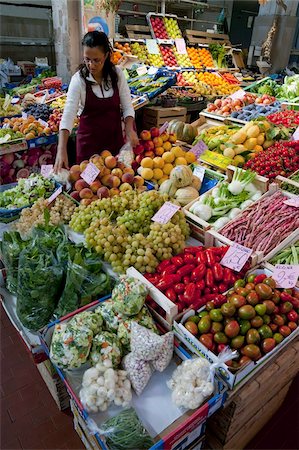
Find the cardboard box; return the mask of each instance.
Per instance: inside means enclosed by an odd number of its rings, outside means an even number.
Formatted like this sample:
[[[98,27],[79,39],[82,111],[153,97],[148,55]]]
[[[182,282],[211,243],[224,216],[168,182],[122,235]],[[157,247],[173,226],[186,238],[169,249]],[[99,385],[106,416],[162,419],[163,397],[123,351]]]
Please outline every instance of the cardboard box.
[[[35,71],[36,64],[30,61],[17,61],[17,65],[20,67],[24,74],[25,75],[34,75],[34,71]]]
[[[145,129],[149,129],[152,127],[161,127],[165,122],[169,122],[172,120],[179,120],[185,122],[186,120],[187,109],[184,107],[176,107],[168,108],[156,107],[148,107],[144,108],[143,113],[143,126]]]

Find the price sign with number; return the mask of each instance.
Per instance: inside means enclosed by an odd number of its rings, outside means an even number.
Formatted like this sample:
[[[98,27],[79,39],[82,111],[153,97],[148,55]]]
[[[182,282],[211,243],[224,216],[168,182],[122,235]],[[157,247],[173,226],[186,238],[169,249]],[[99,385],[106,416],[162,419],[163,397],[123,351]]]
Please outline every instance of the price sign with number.
[[[197,144],[188,151],[190,151],[196,155],[196,159],[197,158],[204,152],[208,149],[207,145],[201,140],[200,141],[196,143]]]
[[[298,139],[299,141],[299,127],[297,127],[297,128],[292,136],[292,139],[297,141]]]
[[[239,90],[230,95],[228,98],[231,98],[233,100],[241,99],[242,100],[246,94],[246,93],[243,89],[239,89]]]
[[[155,39],[146,39],[146,46],[149,53],[150,54],[159,55],[160,53],[159,48]]]
[[[168,223],[173,216],[180,208],[181,207],[170,202],[165,202],[164,204],[157,212],[152,218],[152,220],[161,224],[164,224]]]
[[[197,166],[194,168],[193,175],[197,177],[202,181],[203,181],[205,173],[205,168],[201,166]]]
[[[223,265],[235,271],[240,272],[243,267],[251,255],[252,253],[252,249],[250,249],[239,244],[235,243],[233,243],[233,244],[228,250],[220,262]]]
[[[100,172],[100,171],[93,163],[89,163],[81,174],[81,178],[82,177],[84,181],[90,185],[96,178]]]
[[[62,186],[56,190],[48,199],[48,204],[52,203],[56,198],[57,197],[62,193]]]
[[[178,54],[187,54],[186,45],[185,40],[182,38],[179,38],[175,39],[175,42]]]
[[[168,128],[169,124],[170,123],[166,122],[160,127],[159,132],[160,135],[164,133]]]
[[[288,198],[290,199],[284,201],[283,203],[289,206],[295,207],[299,208],[299,196],[295,196],[297,197]]]
[[[291,288],[295,286],[299,277],[299,265],[275,265],[272,277],[277,283],[278,287],[285,288]]]
[[[41,165],[41,175],[45,177],[46,178],[48,178],[50,174],[51,174],[53,170],[53,165],[51,164],[47,164],[49,165]]]
[[[207,150],[201,155],[200,156],[200,160],[209,164],[211,164],[222,169],[226,169],[228,165],[232,164],[232,159],[225,156],[209,150]]]

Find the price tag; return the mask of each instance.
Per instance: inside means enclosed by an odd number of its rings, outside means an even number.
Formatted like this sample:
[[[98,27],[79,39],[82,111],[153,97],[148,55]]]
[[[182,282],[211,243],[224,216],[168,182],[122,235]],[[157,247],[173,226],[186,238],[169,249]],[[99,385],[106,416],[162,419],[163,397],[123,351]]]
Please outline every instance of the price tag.
[[[90,185],[93,182],[100,172],[100,171],[93,163],[89,163],[86,167],[84,171],[81,173],[81,177],[82,177],[84,181]]]
[[[231,98],[233,100],[241,99],[242,100],[246,94],[246,93],[243,89],[239,89],[239,90],[230,95],[228,98]]]
[[[165,202],[163,205],[152,218],[152,220],[161,224],[165,224],[169,222],[173,216],[180,208],[181,207],[170,202]]]
[[[292,140],[296,140],[295,141],[299,140],[299,127],[297,127],[297,128],[292,136]]]
[[[136,70],[136,71],[139,77],[140,76],[145,75],[147,73],[147,69],[146,66],[140,66],[142,67],[138,67]]]
[[[193,175],[197,177],[202,181],[203,181],[205,173],[205,168],[201,166],[197,166],[194,168]]]
[[[20,98],[18,97],[13,97],[11,101],[11,104],[15,104],[19,102]]]
[[[23,119],[27,119],[28,115],[26,114],[28,113],[22,112],[22,117]]]
[[[202,141],[198,141],[196,145],[192,148],[189,151],[195,154],[197,159],[202,153],[208,149],[208,146],[201,140]]]
[[[175,42],[178,54],[187,54],[186,46],[185,41],[183,38],[179,38],[175,39]]]
[[[228,250],[220,262],[223,266],[227,267],[235,271],[239,272],[243,267],[249,258],[252,253],[253,250],[243,246],[237,243],[233,243],[233,244]]]
[[[290,199],[284,201],[283,203],[289,206],[295,207],[299,208],[299,196],[295,196],[297,197],[288,198]]]
[[[299,275],[299,265],[275,265],[272,277],[278,284],[278,287],[283,288],[291,288],[295,286],[297,282]]]
[[[50,174],[51,174],[53,170],[53,165],[51,164],[47,164],[49,165],[41,165],[41,175],[45,177],[46,178],[48,178]]]
[[[157,73],[158,69],[159,68],[151,67],[150,67],[148,71],[148,75],[155,75]]]
[[[169,124],[170,123],[166,122],[160,127],[159,132],[160,135],[164,133],[168,128]]]
[[[48,199],[48,204],[52,203],[56,198],[57,197],[62,193],[62,186],[56,190]]]
[[[9,123],[5,123],[2,127],[2,129],[9,129],[10,127]]]
[[[150,54],[159,55],[160,53],[159,48],[155,39],[146,39],[146,46],[149,53]]]
[[[232,161],[232,159],[224,156],[224,155],[213,152],[209,150],[207,150],[201,155],[200,156],[200,160],[220,168],[222,169],[226,169],[228,165],[230,165]]]
[[[41,125],[47,128],[48,128],[48,123],[45,121],[39,118],[38,121]]]

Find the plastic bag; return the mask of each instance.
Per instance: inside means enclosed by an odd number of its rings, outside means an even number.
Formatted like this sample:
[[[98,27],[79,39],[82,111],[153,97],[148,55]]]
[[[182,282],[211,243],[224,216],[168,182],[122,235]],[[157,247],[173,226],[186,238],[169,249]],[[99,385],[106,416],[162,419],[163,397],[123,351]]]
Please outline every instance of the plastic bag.
[[[152,368],[148,362],[140,359],[132,353],[128,353],[123,360],[123,366],[126,371],[131,382],[133,388],[138,396],[143,392],[149,381],[153,372]]]
[[[117,333],[120,324],[122,320],[123,320],[121,315],[114,311],[113,307],[113,303],[110,299],[106,301],[101,303],[98,308],[97,307],[95,311],[102,316],[104,323],[104,328],[108,331],[115,333]]]
[[[151,448],[154,444],[152,439],[140,421],[134,409],[132,407],[121,412],[116,416],[109,419],[100,426],[102,427],[98,430],[101,435],[105,437],[107,447],[111,450],[132,450],[136,449],[141,450]]]
[[[68,369],[73,369],[78,368],[87,361],[91,348],[93,336],[100,331],[102,323],[101,317],[97,314],[87,311],[85,311],[75,316],[68,322],[55,325],[54,333],[53,333],[50,350],[50,358],[54,364],[61,368]]]
[[[119,152],[118,157],[118,161],[119,161],[125,164],[126,166],[131,167],[131,165],[134,159],[134,153],[130,142],[126,142],[122,147]]]
[[[102,296],[111,292],[111,286],[110,277],[102,271],[102,265],[98,258],[98,256],[88,251],[82,246],[82,245],[74,247],[70,253],[67,265],[66,282],[55,312],[55,317],[61,317],[85,305]]]
[[[21,252],[27,244],[27,242],[23,241],[19,233],[14,231],[9,232],[4,232],[1,244],[1,251],[6,272],[6,282],[7,288],[11,293],[15,294],[17,293],[18,277],[18,267],[19,257]]]
[[[123,315],[130,316],[138,314],[143,306],[148,292],[147,287],[143,283],[136,279],[131,277],[121,276],[118,284],[113,288],[112,294],[113,308],[118,312]]]
[[[158,357],[161,352],[164,342],[163,338],[144,327],[140,326],[137,322],[133,322],[131,326],[131,350],[135,357],[146,361],[150,361]]]
[[[100,334],[96,335],[93,339],[92,347],[90,355],[90,358],[93,364],[101,363],[108,359],[112,362],[112,367],[117,368],[121,362],[122,352],[121,345],[119,340],[115,334],[108,332],[103,332]]]
[[[169,332],[162,336],[163,342],[163,344],[161,350],[159,354],[151,363],[154,369],[159,371],[161,372],[165,370],[170,363],[172,359],[173,356],[174,338],[173,332]]]

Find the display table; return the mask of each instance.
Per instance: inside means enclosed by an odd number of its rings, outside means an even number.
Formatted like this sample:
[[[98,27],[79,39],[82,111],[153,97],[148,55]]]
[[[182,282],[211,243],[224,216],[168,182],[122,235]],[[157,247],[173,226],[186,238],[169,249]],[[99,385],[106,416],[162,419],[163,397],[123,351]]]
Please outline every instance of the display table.
[[[290,343],[278,353],[277,358],[268,364],[244,385],[231,392],[228,397],[224,408],[214,414],[207,422],[207,440],[208,448],[216,450],[243,449],[251,440],[264,426],[281,406],[288,392],[290,386],[299,369],[299,361],[298,357],[299,349],[299,340],[297,339]]]

